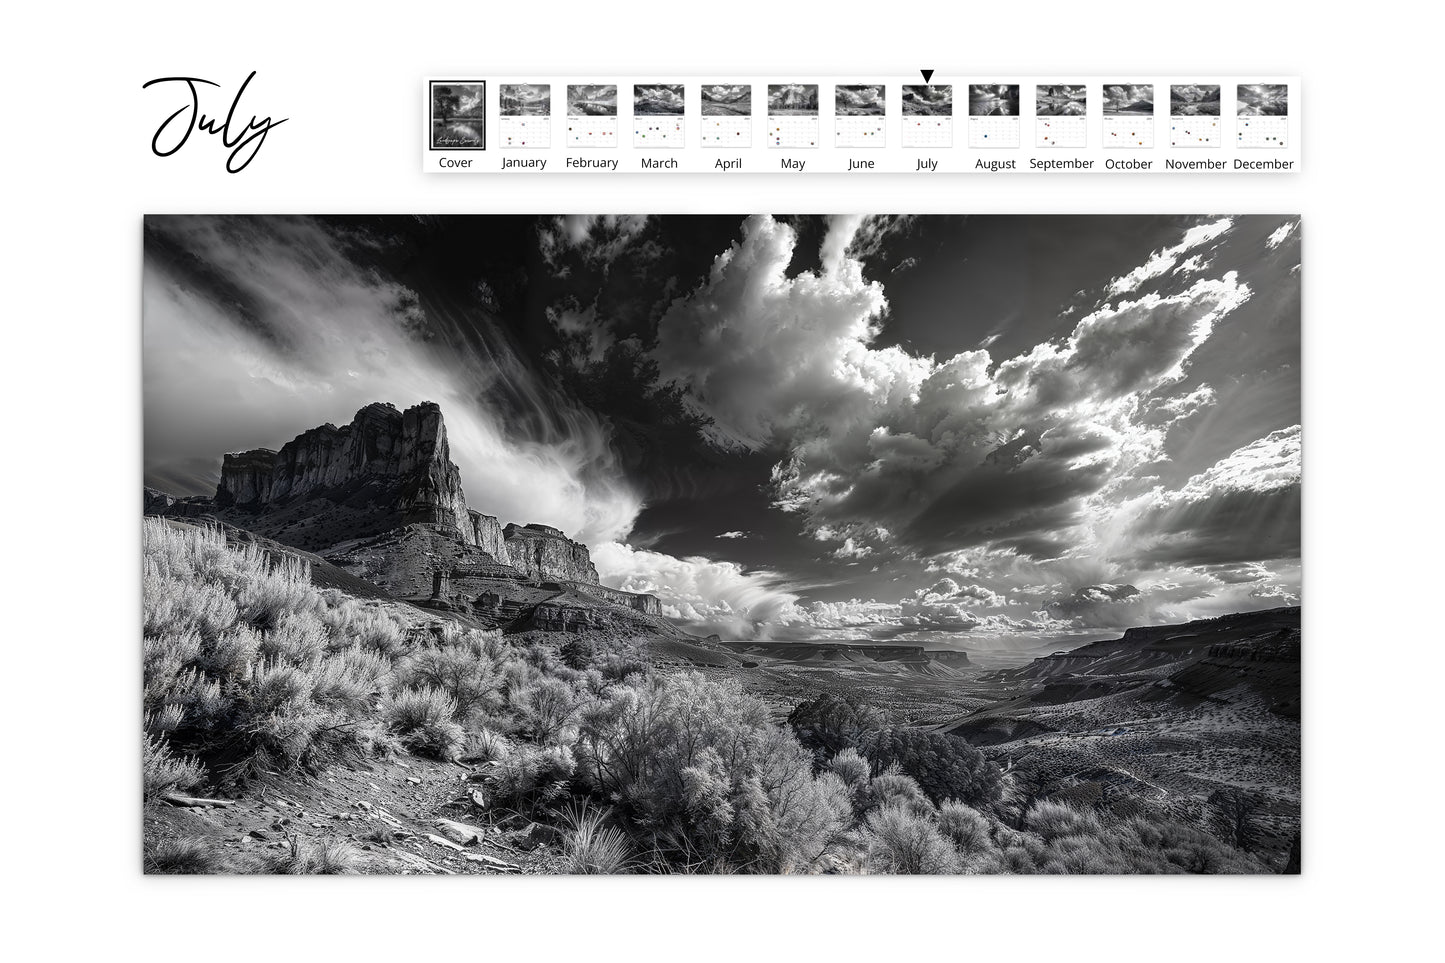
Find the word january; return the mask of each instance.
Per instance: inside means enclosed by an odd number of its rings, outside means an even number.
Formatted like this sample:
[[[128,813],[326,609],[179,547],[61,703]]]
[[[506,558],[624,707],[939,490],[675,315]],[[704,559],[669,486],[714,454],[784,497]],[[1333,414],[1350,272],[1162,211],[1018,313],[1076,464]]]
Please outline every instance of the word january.
[[[156,156],[167,157],[179,152],[195,130],[220,136],[225,147],[231,150],[226,163],[227,173],[238,173],[250,164],[263,145],[267,134],[288,119],[258,118],[255,114],[242,126],[238,126],[237,114],[243,95],[257,71],[252,71],[241,84],[232,101],[223,121],[202,112],[200,86],[221,87],[218,83],[201,78],[180,76],[156,78],[143,84],[143,89],[162,84],[184,83],[189,91],[189,102],[182,106],[163,121],[153,136],[151,147]],[[168,136],[175,137],[173,125],[184,125],[184,130],[169,148],[162,148],[162,140]]]

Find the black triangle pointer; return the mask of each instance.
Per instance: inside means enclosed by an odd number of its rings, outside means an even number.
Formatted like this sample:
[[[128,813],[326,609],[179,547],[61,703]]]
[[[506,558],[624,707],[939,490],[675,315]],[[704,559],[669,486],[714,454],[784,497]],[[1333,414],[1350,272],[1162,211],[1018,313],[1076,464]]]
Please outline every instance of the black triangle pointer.
[[[933,69],[921,69],[922,76],[926,84],[930,81],[934,71]]]

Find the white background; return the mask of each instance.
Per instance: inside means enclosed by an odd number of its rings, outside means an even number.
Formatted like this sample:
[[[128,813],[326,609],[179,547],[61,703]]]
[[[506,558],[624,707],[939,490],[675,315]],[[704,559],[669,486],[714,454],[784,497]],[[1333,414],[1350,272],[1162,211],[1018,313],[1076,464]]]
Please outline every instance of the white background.
[[[302,959],[878,959],[1064,958],[1086,960],[1418,959],[1439,951],[1433,931],[1441,864],[1438,761],[1439,599],[1439,119],[1436,32],[1401,4],[1268,10],[1262,3],[1016,4],[595,3],[319,5],[287,3],[11,6],[4,31],[5,349],[5,545],[3,842],[11,959]],[[234,879],[141,877],[138,840],[139,270],[143,212],[1299,212],[1304,214],[1306,453],[1305,876],[1249,879]],[[571,176],[567,178],[423,177],[416,165],[420,77],[470,73],[903,74],[930,65],[939,81],[980,74],[1297,74],[1305,87],[1301,175],[831,179]],[[225,175],[219,145],[196,142],[166,161],[147,150],[163,108],[140,84],[155,76],[192,73],[233,86],[255,68],[250,104],[288,117],[244,174]],[[1360,128],[1368,122],[1397,140],[1384,142]]]

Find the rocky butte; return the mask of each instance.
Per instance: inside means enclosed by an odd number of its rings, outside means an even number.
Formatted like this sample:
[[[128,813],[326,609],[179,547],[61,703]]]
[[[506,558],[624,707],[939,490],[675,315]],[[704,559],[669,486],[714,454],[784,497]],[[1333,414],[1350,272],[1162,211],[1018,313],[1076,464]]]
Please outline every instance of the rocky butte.
[[[452,462],[444,420],[438,404],[424,402],[402,411],[385,402],[366,405],[347,426],[327,424],[305,431],[276,450],[261,448],[224,455],[215,496],[182,498],[147,489],[144,510],[152,515],[210,517],[279,543],[307,550],[400,598],[438,608],[471,614],[492,625],[527,619],[567,628],[606,622],[611,606],[650,616],[660,616],[658,599],[601,586],[587,547],[566,537],[559,529],[539,524],[507,525],[468,506],[458,467]]]

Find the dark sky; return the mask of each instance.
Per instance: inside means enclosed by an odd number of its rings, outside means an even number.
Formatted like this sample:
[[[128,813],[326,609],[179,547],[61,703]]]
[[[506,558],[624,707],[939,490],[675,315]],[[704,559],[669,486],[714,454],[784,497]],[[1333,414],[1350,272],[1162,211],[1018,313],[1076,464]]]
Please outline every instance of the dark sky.
[[[657,593],[687,624],[736,636],[909,638],[980,648],[1296,602],[1299,584],[1299,231],[1294,219],[1274,216],[460,217],[148,218],[146,227],[145,356],[146,483],[181,494],[213,491],[221,452],[281,443],[322,422],[343,423],[370,401],[441,403],[471,505],[508,521],[553,523],[589,545],[607,583]]]

